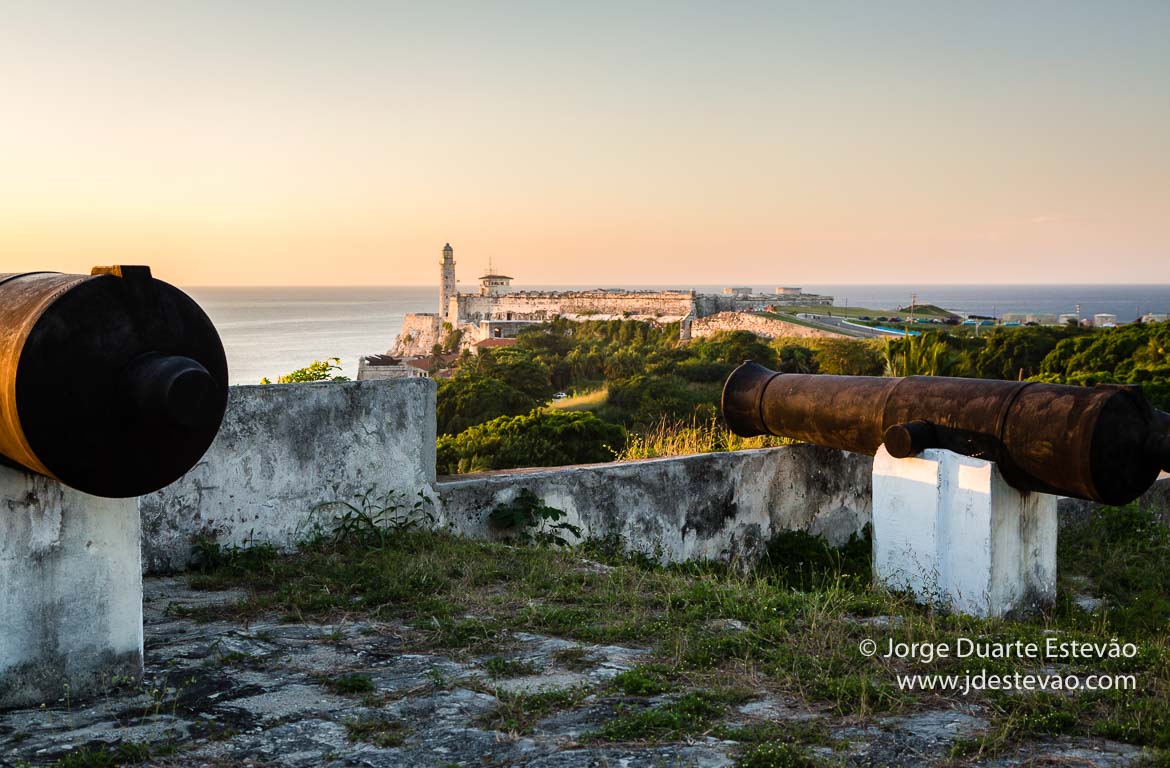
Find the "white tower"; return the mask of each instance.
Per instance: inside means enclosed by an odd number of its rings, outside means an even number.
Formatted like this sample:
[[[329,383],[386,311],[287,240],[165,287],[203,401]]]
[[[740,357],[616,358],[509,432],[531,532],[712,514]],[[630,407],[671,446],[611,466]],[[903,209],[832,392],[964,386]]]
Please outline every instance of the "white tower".
[[[439,310],[438,314],[441,322],[451,322],[454,326],[456,319],[448,317],[450,299],[455,296],[457,292],[455,270],[455,263],[451,246],[448,242],[442,250]]]

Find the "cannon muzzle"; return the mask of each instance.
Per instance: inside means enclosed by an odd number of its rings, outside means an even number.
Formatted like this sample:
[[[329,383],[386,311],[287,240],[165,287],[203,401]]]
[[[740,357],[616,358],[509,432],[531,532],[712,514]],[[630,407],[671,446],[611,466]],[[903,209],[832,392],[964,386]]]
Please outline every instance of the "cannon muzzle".
[[[902,459],[935,447],[996,462],[1006,481],[1019,490],[1045,492],[1117,505],[1131,502],[1149,488],[1163,469],[1170,471],[1170,414],[1154,409],[1137,386],[1099,385],[1093,388],[1039,383],[917,376],[898,378],[778,373],[748,361],[731,373],[722,394],[722,413],[732,431],[741,436],[780,435],[823,446],[872,455],[884,444],[891,455]]]
[[[227,401],[227,366],[222,344],[212,323],[194,301],[173,286],[153,278],[147,266],[95,267],[91,276],[40,272],[0,275],[0,457],[7,462],[56,479],[83,492],[106,497],[132,497],[158,490],[179,478],[200,459],[218,432]]]

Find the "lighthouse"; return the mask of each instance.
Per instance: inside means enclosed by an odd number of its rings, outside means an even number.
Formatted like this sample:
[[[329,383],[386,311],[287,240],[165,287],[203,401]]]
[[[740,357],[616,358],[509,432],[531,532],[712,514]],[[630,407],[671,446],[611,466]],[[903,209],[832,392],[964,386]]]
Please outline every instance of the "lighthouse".
[[[450,299],[456,295],[457,290],[455,272],[455,263],[451,246],[448,242],[442,250],[441,271],[439,302],[439,310],[438,315],[441,322],[452,322],[448,315]]]

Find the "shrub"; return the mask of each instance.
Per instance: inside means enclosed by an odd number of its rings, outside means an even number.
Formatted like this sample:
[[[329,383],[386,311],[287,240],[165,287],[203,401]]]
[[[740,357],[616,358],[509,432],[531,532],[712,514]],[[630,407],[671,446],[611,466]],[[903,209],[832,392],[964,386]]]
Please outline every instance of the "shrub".
[[[438,472],[448,474],[531,466],[552,466],[610,461],[625,442],[625,430],[621,427],[604,421],[588,412],[548,411],[534,410],[524,416],[501,417],[472,427],[455,436],[444,435],[438,439]]]

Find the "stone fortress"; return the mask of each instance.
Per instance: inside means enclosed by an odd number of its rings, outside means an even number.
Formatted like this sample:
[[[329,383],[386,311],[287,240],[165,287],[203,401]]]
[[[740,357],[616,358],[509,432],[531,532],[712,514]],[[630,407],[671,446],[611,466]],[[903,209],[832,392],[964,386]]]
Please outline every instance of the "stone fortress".
[[[429,356],[436,344],[443,345],[451,332],[460,332],[459,349],[474,349],[477,344],[492,338],[513,338],[525,326],[542,323],[558,318],[574,321],[628,319],[662,323],[680,322],[680,337],[685,340],[691,338],[691,324],[697,319],[723,312],[742,312],[780,304],[795,305],[832,304],[833,297],[803,293],[799,288],[778,288],[776,294],[756,294],[749,288],[728,289],[721,294],[704,294],[691,290],[647,290],[601,289],[582,291],[517,291],[512,288],[513,277],[497,273],[490,265],[480,279],[477,293],[459,293],[457,286],[453,248],[449,243],[444,246],[440,263],[439,313],[406,314],[401,332],[388,354],[395,357]]]

